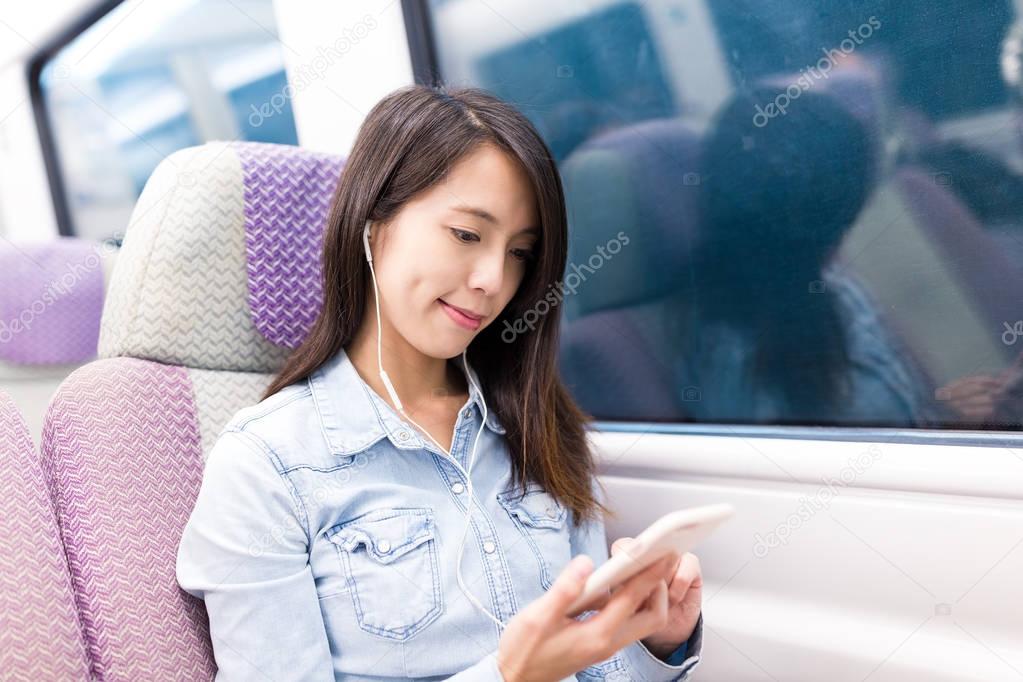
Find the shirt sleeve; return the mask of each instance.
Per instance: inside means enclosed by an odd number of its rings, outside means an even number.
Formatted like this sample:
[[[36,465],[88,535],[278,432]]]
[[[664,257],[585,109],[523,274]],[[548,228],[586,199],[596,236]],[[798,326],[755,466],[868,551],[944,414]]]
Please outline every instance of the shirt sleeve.
[[[290,484],[278,471],[271,452],[255,435],[238,431],[224,431],[206,460],[200,491],[178,547],[176,566],[177,581],[183,590],[205,601],[219,682],[256,679],[324,681],[334,679],[331,654],[308,557],[308,537],[301,507],[292,495]]]
[[[702,612],[689,639],[681,644],[665,661],[654,655],[638,640],[624,648],[607,661],[588,667],[576,675],[577,679],[583,681],[609,679],[621,679],[623,672],[629,679],[641,682],[653,682],[684,681],[689,679],[693,670],[700,664],[702,653],[703,617]],[[570,533],[572,557],[584,553],[592,558],[594,566],[598,567],[609,558],[608,544],[603,521],[599,519],[577,526],[572,526]],[[593,487],[596,498],[606,504],[604,493],[595,477]],[[596,612],[588,611],[577,618],[584,619]]]

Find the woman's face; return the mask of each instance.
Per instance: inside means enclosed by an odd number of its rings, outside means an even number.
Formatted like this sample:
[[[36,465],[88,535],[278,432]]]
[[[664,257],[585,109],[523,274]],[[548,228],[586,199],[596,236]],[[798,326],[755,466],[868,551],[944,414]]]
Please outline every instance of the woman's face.
[[[405,204],[388,225],[372,224],[370,240],[380,298],[382,324],[396,331],[406,342],[428,356],[447,359],[459,355],[481,331],[494,321],[513,297],[525,274],[527,262],[539,242],[539,225],[534,196],[524,171],[504,152],[490,144],[482,144],[455,165],[445,179]],[[479,319],[465,317],[453,308],[461,308]]]

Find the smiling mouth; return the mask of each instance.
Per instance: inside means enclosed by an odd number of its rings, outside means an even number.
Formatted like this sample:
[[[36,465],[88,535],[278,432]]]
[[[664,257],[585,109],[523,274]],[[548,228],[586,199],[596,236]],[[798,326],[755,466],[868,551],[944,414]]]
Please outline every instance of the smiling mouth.
[[[437,299],[447,314],[455,323],[464,328],[474,330],[479,328],[483,318],[469,315],[461,310],[452,306],[441,299]]]

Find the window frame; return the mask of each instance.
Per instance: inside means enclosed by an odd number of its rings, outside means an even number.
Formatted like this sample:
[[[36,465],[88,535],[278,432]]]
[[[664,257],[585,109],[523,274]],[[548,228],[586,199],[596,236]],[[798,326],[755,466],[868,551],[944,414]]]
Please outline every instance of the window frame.
[[[124,2],[124,0],[101,0],[75,20],[63,31],[41,46],[28,60],[26,74],[33,114],[49,185],[59,235],[66,237],[76,236],[67,197],[67,187],[57,148],[56,136],[41,83],[41,74],[46,65],[65,47]]]
[[[414,80],[416,84],[435,86],[443,82],[436,45],[436,35],[434,29],[431,10],[428,3],[420,0],[401,0],[402,12],[404,20]]]

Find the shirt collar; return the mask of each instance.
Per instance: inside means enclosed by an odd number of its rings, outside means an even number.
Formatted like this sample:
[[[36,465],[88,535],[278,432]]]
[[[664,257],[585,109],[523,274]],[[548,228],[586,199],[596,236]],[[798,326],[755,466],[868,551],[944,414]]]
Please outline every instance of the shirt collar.
[[[326,442],[334,455],[349,455],[365,449],[385,436],[399,449],[420,449],[426,445],[418,430],[407,424],[401,416],[362,379],[343,347],[330,359],[311,374],[308,380]],[[481,396],[474,386],[481,385],[474,369],[469,363],[469,399],[465,405],[475,405],[478,414],[482,415]],[[496,434],[506,433],[492,409],[488,409],[486,424]],[[455,364],[464,371],[460,357]]]

